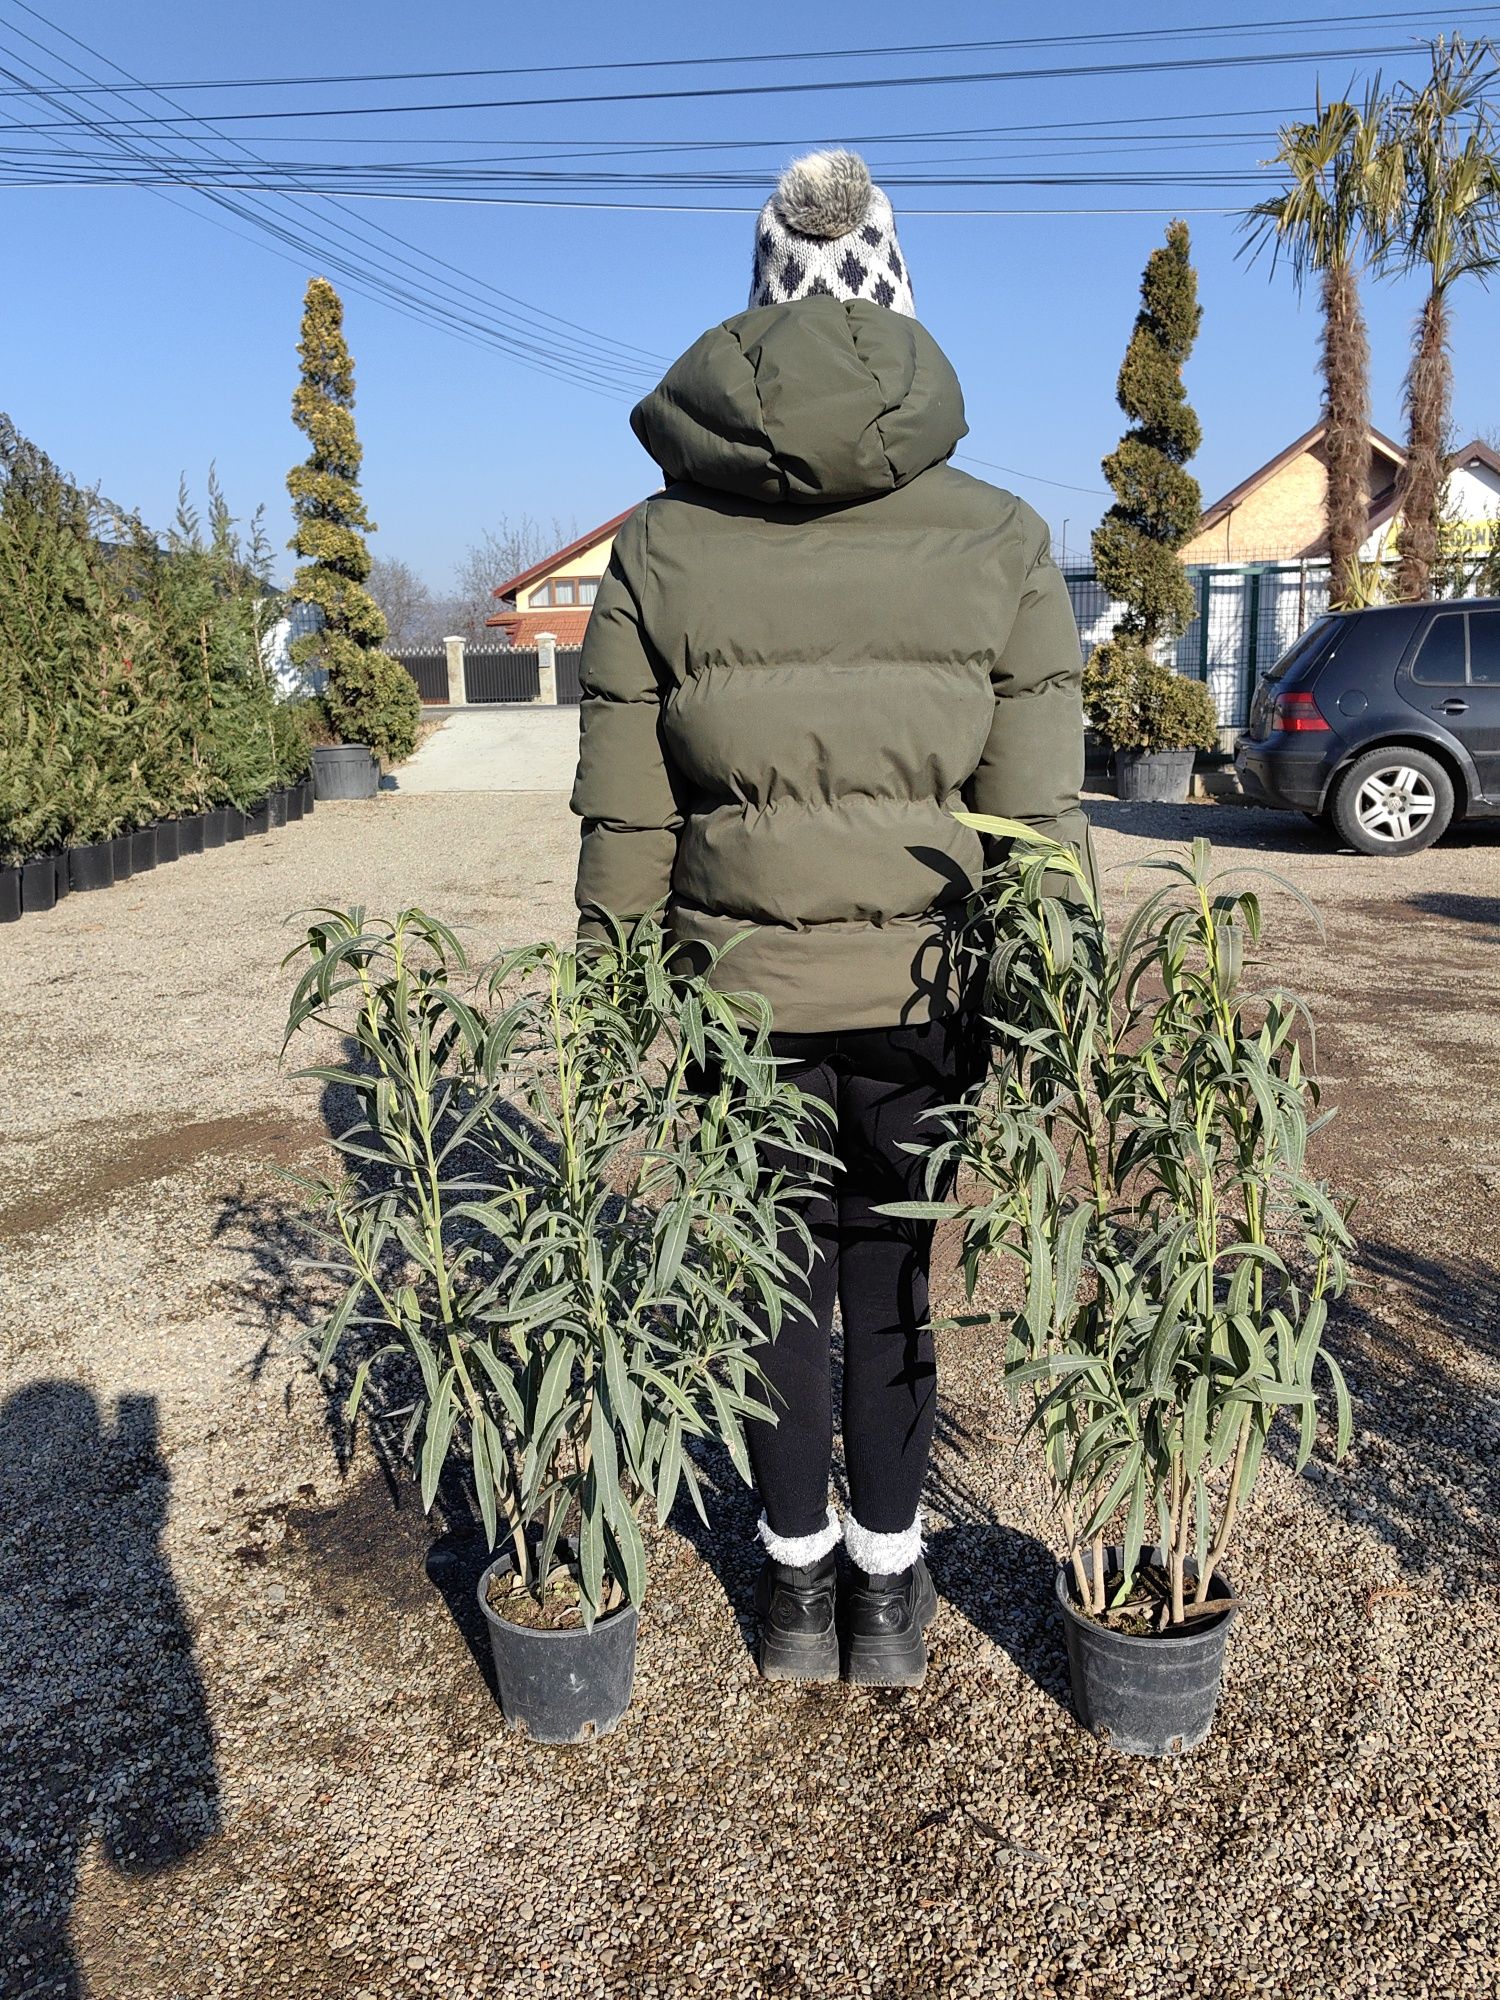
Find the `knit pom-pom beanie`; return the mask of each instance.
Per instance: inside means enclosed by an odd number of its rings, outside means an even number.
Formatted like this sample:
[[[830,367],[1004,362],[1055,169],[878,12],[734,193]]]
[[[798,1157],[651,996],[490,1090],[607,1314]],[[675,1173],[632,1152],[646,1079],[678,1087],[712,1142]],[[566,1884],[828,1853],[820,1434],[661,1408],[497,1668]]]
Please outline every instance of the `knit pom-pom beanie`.
[[[915,313],[909,275],[897,240],[892,208],[884,192],[873,184],[866,163],[857,155],[843,150],[813,153],[790,164],[758,217],[749,306],[787,302],[818,294],[844,299],[863,298],[911,317]]]

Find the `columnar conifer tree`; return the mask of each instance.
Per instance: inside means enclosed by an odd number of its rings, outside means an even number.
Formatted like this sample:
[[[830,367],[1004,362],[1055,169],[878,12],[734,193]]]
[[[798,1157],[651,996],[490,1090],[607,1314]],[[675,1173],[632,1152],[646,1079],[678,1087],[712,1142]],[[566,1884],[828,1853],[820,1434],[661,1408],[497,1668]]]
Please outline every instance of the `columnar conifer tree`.
[[[1171,223],[1165,245],[1152,253],[1143,276],[1142,301],[1118,380],[1117,396],[1132,425],[1102,467],[1117,497],[1094,534],[1092,543],[1097,580],[1110,596],[1126,605],[1111,639],[1094,651],[1084,671],[1084,706],[1117,749],[1209,747],[1215,739],[1215,713],[1206,687],[1181,680],[1158,656],[1161,645],[1183,633],[1195,612],[1192,586],[1178,554],[1201,518],[1199,483],[1184,468],[1202,439],[1199,421],[1188,403],[1181,372],[1202,320],[1186,223]]]
[[[343,740],[365,742],[386,758],[406,755],[413,746],[419,703],[409,675],[380,651],[387,620],[365,586],[372,562],[363,535],[374,530],[358,487],[362,453],[354,423],[354,369],[344,336],[342,300],[327,279],[315,276],[308,284],[298,350],[302,374],[293,398],[293,420],[310,440],[310,456],[287,475],[297,528],[290,545],[302,560],[291,585],[292,596],[318,607],[323,629],[294,641],[292,652],[299,665],[315,662],[328,673],[324,703],[330,725]]]
[[[1192,587],[1177,553],[1195,532],[1202,506],[1199,484],[1184,468],[1201,443],[1201,425],[1187,400],[1181,372],[1202,321],[1186,223],[1170,224],[1165,245],[1151,254],[1143,277],[1140,308],[1118,380],[1117,401],[1132,423],[1116,450],[1103,461],[1103,470],[1117,498],[1094,533],[1092,545],[1098,582],[1113,597],[1128,607],[1116,628],[1116,642],[1127,639],[1147,654],[1186,629],[1195,611]]]

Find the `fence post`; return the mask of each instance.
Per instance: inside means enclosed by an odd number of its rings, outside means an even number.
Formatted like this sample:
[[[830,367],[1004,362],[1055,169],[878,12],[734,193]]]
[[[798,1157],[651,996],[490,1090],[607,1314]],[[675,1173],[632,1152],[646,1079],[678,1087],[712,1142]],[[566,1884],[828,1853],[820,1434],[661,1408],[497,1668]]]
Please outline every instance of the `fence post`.
[[[445,636],[444,643],[447,667],[448,704],[452,706],[467,705],[465,665],[465,641],[462,635]]]
[[[539,663],[539,687],[538,702],[557,706],[556,667],[556,635],[546,632],[536,634]]]

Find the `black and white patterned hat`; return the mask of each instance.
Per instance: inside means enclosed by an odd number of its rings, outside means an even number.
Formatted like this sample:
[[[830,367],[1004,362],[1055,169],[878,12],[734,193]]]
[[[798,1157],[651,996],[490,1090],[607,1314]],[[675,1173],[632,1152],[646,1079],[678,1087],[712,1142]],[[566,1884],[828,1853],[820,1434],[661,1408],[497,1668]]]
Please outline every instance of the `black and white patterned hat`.
[[[910,279],[897,239],[891,205],[884,192],[874,185],[864,160],[846,150],[808,154],[788,167],[758,217],[749,305],[753,307],[791,301],[816,294],[865,299],[915,318]]]

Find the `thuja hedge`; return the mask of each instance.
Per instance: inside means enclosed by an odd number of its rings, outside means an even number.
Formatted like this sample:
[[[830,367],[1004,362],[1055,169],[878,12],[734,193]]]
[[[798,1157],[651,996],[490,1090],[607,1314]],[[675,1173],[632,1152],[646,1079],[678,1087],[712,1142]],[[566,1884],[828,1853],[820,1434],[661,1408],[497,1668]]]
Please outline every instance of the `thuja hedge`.
[[[76,485],[0,416],[0,864],[225,805],[248,807],[309,768],[312,704],[281,701],[262,644],[280,609],[268,582],[270,551],[257,518],[242,537],[212,479],[206,525],[183,500],[173,529],[160,541],[142,522]]]

